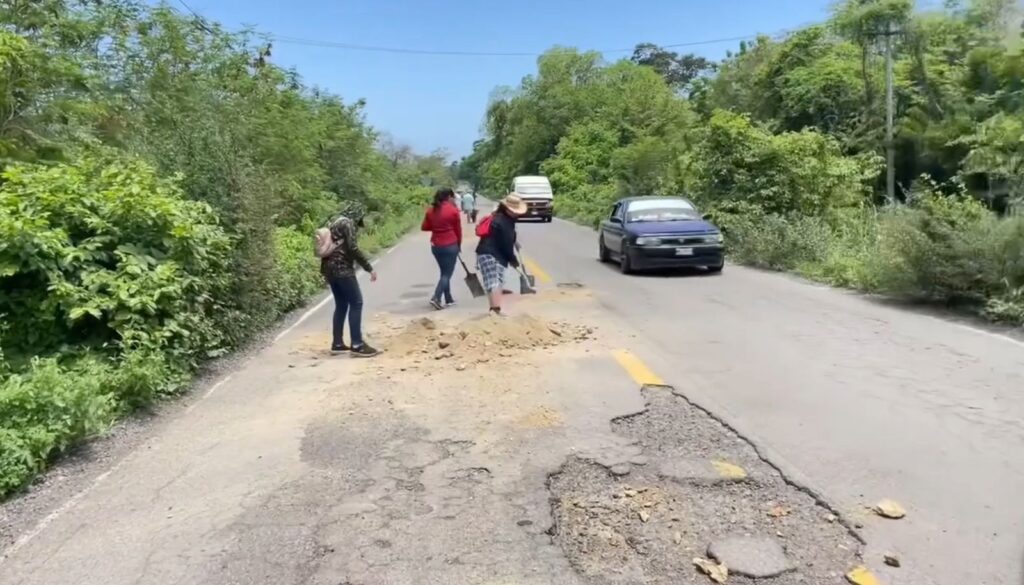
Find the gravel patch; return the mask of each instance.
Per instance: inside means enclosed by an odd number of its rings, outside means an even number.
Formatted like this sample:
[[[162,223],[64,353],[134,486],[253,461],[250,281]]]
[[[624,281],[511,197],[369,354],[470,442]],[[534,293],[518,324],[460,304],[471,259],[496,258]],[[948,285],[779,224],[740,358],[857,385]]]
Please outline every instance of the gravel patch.
[[[748,442],[667,389],[645,389],[648,408],[643,413],[613,421],[613,430],[636,441],[652,465],[635,466],[622,477],[596,463],[573,458],[549,481],[555,522],[549,533],[587,583],[703,584],[711,582],[694,568],[694,559],[707,557],[709,545],[717,542],[720,553],[727,542],[777,542],[779,556],[771,556],[765,547],[727,547],[730,553],[739,552],[733,561],[742,572],[744,562],[752,574],[772,561],[780,574],[767,581],[731,572],[728,583],[770,582],[774,585],[831,584],[843,582],[843,575],[860,561],[860,542],[811,496],[786,481],[773,467],[760,459]],[[709,481],[714,472],[728,481]],[[744,481],[735,480],[739,470],[745,473]],[[665,475],[665,469],[679,472]],[[707,466],[693,463],[706,460]]]

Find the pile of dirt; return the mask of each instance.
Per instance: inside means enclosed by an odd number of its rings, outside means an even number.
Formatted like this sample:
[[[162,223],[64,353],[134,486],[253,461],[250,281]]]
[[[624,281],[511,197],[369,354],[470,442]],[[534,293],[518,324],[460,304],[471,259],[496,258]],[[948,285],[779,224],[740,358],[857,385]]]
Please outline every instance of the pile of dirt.
[[[387,354],[392,357],[429,357],[440,360],[458,357],[476,362],[512,356],[516,352],[548,348],[567,343],[590,339],[594,332],[593,328],[561,322],[548,322],[530,315],[523,314],[508,317],[480,316],[455,325],[442,325],[429,318],[418,319],[407,325],[401,333],[389,340]]]

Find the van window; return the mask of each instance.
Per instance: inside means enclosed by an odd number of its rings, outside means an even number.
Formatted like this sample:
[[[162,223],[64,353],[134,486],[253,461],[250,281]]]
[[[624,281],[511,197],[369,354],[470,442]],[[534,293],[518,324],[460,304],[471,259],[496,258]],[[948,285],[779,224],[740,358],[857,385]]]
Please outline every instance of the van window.
[[[516,189],[519,194],[524,195],[549,195],[552,191],[549,185],[541,183],[527,183],[525,184],[520,184]]]

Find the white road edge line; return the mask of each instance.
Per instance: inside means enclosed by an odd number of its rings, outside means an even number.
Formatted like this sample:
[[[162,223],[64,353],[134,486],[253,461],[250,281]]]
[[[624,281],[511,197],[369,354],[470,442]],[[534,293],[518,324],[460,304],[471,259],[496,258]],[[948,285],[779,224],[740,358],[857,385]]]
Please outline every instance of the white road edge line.
[[[296,322],[280,333],[274,338],[273,343],[277,343],[288,334],[300,325],[313,314],[319,310],[332,299],[332,295],[327,295],[315,306],[302,315]]]
[[[194,410],[199,404],[212,396],[215,391],[232,379],[233,374],[230,374],[225,377],[210,387],[202,397],[186,408],[185,412],[188,413]]]
[[[954,326],[958,328],[967,330],[975,333],[1009,342],[1018,346],[1024,348],[1024,341],[1016,339],[1008,335],[997,333],[974,327],[958,323],[954,323]],[[932,318],[942,321],[942,319]],[[943,321],[947,323],[949,321]]]
[[[2,564],[46,529],[50,524],[76,505],[82,499],[125,463],[128,457],[127,456],[107,471],[101,474],[87,487],[73,496],[39,522],[32,530],[19,538],[0,555],[0,564]]]
[[[125,463],[131,453],[99,476],[88,486],[70,498],[44,518],[30,531],[19,538],[0,555],[0,565],[44,531],[50,524],[72,508]],[[305,313],[292,325],[275,337],[274,343],[277,342],[316,312],[332,299],[329,294],[319,303]],[[209,398],[222,386],[232,379],[234,374],[230,374],[209,388],[203,396],[187,408],[185,412],[190,412],[202,402]],[[388,254],[395,249],[397,245],[386,251],[384,255]],[[358,276],[363,277],[364,272]]]
[[[122,466],[131,454],[131,452],[109,469],[95,478],[91,484],[70,498],[43,519],[30,531],[18,539],[0,555],[0,565],[45,530],[50,524],[72,508],[94,489]],[[186,413],[191,412],[201,403],[210,397],[222,386],[232,379],[232,373],[211,386],[204,395],[186,409]]]

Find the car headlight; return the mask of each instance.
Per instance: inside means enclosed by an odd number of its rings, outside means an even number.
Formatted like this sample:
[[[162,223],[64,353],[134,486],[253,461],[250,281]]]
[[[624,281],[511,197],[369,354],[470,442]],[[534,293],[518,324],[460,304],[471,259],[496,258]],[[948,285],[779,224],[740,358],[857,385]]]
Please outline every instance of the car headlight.
[[[644,237],[638,237],[636,240],[636,244],[640,246],[655,246],[659,245],[663,242],[660,238]]]
[[[720,233],[712,234],[705,237],[705,242],[710,243],[717,243],[719,244],[724,242],[724,236]]]

